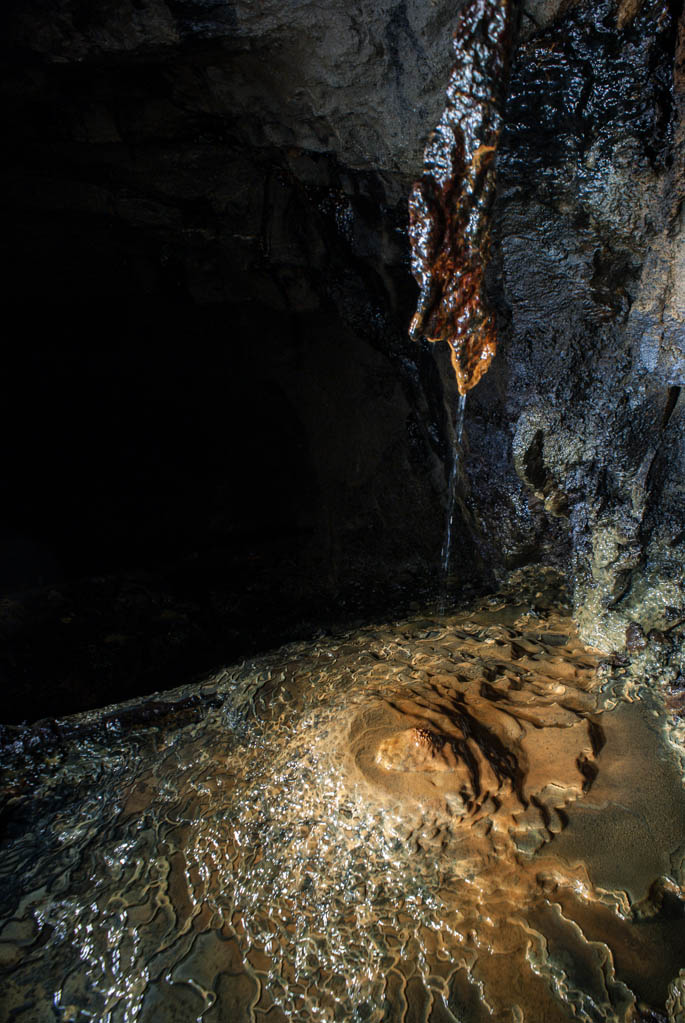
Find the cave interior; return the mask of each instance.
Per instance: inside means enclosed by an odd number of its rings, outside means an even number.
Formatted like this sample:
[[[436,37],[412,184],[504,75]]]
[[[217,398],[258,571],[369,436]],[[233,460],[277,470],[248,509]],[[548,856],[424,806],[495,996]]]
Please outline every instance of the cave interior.
[[[24,764],[23,782],[10,769],[10,809],[2,817],[11,843],[50,802],[47,788],[30,810],[30,779],[22,757],[91,741],[87,715],[109,707],[97,728],[136,732],[153,721],[194,722],[200,697],[159,695],[218,676],[227,664],[257,664],[266,679],[264,721],[279,647],[291,643],[315,674],[311,643],[330,643],[332,664],[357,666],[350,633],[425,613],[430,622],[406,628],[407,644],[428,643],[442,614],[478,603],[483,642],[462,618],[452,625],[483,677],[466,672],[456,705],[438,687],[357,715],[358,761],[342,758],[345,777],[367,786],[395,794],[393,770],[443,773],[447,803],[467,799],[451,782],[457,763],[475,792],[463,814],[477,823],[500,805],[475,803],[482,775],[506,776],[520,803],[512,813],[515,856],[529,856],[567,826],[567,805],[591,791],[605,739],[584,680],[595,669],[621,705],[609,740],[636,746],[622,768],[635,793],[651,770],[647,715],[666,715],[673,736],[685,721],[685,397],[685,25],[681,0],[318,0],[7,0],[0,15],[0,60],[5,150],[1,178],[6,326],[0,372],[0,747]],[[580,995],[572,1012],[536,993],[525,1020],[685,1021],[685,974],[681,972],[685,897],[673,861],[684,805],[664,752],[638,807],[664,806],[654,842],[670,843],[671,865],[645,852],[630,909],[642,936],[624,938],[618,906],[536,902],[526,927],[572,951],[577,990],[603,977],[595,1015]],[[506,10],[513,26],[507,62],[494,63],[479,117],[498,104],[481,207],[456,207],[453,191],[435,215],[440,238],[453,231],[457,270],[476,279],[487,362],[465,366],[439,333],[452,293],[438,309],[433,279],[418,274],[411,205],[429,175],[449,82],[455,83],[453,33],[470,11]],[[497,707],[517,707],[517,667],[548,656],[552,665],[530,713],[540,736],[567,728],[563,801],[554,803],[531,766],[530,794],[513,766],[539,754],[507,749]],[[290,988],[273,997],[286,1016],[258,1002],[264,1019],[405,1019],[412,980],[394,1007],[389,981],[382,1015],[360,980],[354,1015],[320,1009]],[[486,990],[496,1001],[503,982],[472,962],[451,977],[443,1005],[410,1018],[480,1022]],[[629,893],[633,875],[611,873],[588,811],[556,844],[572,859],[578,842],[594,842],[593,881]],[[149,990],[130,1018],[155,1020],[156,997],[189,1020],[200,1010]],[[127,796],[123,813],[141,814],[157,781],[156,767]],[[614,807],[605,817],[620,842],[649,844],[649,831],[632,832]],[[121,1019],[120,993],[112,1017],[54,1002],[60,1020]],[[392,640],[371,634],[372,657],[403,658]],[[230,702],[223,677],[203,690],[212,708]],[[599,772],[606,805],[614,806],[618,773]],[[388,730],[371,767],[364,735]],[[291,863],[278,845],[288,823],[271,833],[273,863]],[[540,693],[551,677],[563,695],[551,710]],[[279,718],[263,737],[278,764]],[[506,671],[489,658],[487,643],[507,649]],[[616,976],[596,951],[605,939],[616,957]],[[488,618],[509,601],[518,607],[516,620]],[[531,875],[516,892],[525,900],[544,883]],[[224,994],[201,1011],[227,1011],[234,994]],[[227,915],[232,941],[244,959],[243,934]],[[479,242],[474,251],[458,249],[467,225]],[[483,898],[497,898],[495,879],[484,872]],[[645,701],[644,721],[628,707],[639,690]],[[337,708],[338,690],[322,676],[322,692]],[[307,764],[308,743],[293,726],[294,742]],[[187,772],[203,753],[188,739]],[[431,730],[450,707],[445,734]],[[230,685],[250,685],[236,668]]]

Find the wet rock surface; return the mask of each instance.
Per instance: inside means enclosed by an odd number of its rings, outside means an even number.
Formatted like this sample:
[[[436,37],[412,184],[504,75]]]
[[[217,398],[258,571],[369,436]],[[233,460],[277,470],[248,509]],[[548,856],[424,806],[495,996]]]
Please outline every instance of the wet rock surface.
[[[424,174],[414,186],[409,201],[409,233],[412,249],[412,270],[421,291],[409,333],[415,340],[446,341],[460,394],[464,395],[484,376],[496,351],[497,333],[484,282],[490,255],[490,220],[495,191],[495,158],[502,126],[502,108],[507,87],[511,52],[515,40],[518,18],[511,4],[494,0],[475,0],[460,11],[453,41],[455,62],[447,88],[445,110],[424,151]]]
[[[472,396],[466,425],[472,456],[466,463],[484,536],[498,535],[504,559],[527,558],[542,548],[569,558],[582,634],[599,645],[622,649],[627,626],[634,620],[647,632],[682,607],[682,494],[676,495],[683,464],[682,378],[684,325],[682,303],[682,64],[676,8],[645,2],[630,21],[609,4],[581,5],[543,32],[533,32],[517,49],[498,160],[497,234],[501,261],[501,349],[493,373]],[[524,492],[513,483],[507,447]],[[486,479],[479,468],[484,461],[495,468]]]
[[[0,967],[6,1011],[27,1023],[53,1011],[140,1021],[175,1013],[178,1019],[321,1019],[515,1021],[658,1019],[682,997],[683,925],[682,766],[666,735],[666,717],[645,686],[627,703],[625,682],[580,641],[549,580],[529,595],[519,578],[518,588],[445,618],[427,610],[419,617],[342,634],[326,641],[296,644],[222,671],[201,685],[177,690],[155,709],[143,701],[62,722],[62,735],[39,736],[35,728],[3,744],[1,785],[7,808],[0,872]]]

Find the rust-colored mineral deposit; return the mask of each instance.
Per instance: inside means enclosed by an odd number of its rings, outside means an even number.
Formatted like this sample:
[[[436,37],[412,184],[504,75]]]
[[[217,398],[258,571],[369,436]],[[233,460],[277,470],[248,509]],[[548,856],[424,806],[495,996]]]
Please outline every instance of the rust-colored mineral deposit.
[[[424,175],[415,183],[409,202],[410,235],[413,273],[421,289],[410,331],[412,337],[448,342],[459,392],[464,395],[485,374],[496,351],[496,328],[494,316],[488,305],[484,281],[490,246],[490,217],[495,187],[494,159],[502,124],[501,111],[512,43],[514,19],[511,0],[470,0],[461,12],[453,43],[455,60],[448,87],[444,112],[424,151]]]

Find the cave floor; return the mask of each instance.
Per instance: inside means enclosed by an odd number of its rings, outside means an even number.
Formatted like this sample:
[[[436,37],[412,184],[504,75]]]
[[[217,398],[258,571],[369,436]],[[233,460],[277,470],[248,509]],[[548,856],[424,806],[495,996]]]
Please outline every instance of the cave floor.
[[[628,691],[600,653],[582,646],[566,609],[539,593],[534,596],[491,597],[443,616],[434,612],[289,646],[239,663],[194,685],[14,734],[0,755],[3,814],[0,866],[0,1009],[3,1019],[22,1021],[289,1020],[449,1021],[663,1020],[680,1018],[685,983],[685,861],[683,762],[676,731],[652,687]]]

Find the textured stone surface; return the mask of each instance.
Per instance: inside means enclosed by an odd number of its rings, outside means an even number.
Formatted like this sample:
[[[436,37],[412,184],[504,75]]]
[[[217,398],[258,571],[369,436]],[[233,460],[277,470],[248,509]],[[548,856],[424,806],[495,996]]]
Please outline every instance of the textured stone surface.
[[[610,4],[597,4],[569,19],[563,39],[549,32],[522,49],[512,91],[508,146],[501,165],[500,223],[504,285],[511,309],[509,361],[516,419],[513,444],[518,473],[542,496],[550,513],[568,516],[577,606],[585,636],[599,645],[620,648],[628,621],[638,617],[645,628],[663,623],[669,608],[683,608],[682,492],[677,496],[683,466],[681,385],[685,368],[685,326],[676,250],[682,251],[681,215],[683,147],[671,94],[674,28],[662,3],[646,3],[628,27],[617,33]],[[541,124],[527,119],[531,94],[544,87],[546,101]],[[655,559],[661,563],[656,573],[647,566]]]
[[[680,389],[685,369],[682,254],[683,142],[672,91],[675,28],[663,3],[648,3],[618,32],[615,9],[607,2],[576,9],[564,22],[528,38],[520,48],[514,69],[499,162],[498,231],[501,259],[503,345],[492,387],[474,392],[471,475],[485,534],[503,537],[503,557],[526,557],[525,540],[560,553],[568,543],[578,612],[585,637],[603,647],[622,648],[628,623],[638,619],[646,630],[681,615],[683,607],[683,409]],[[493,441],[507,421],[515,471],[537,503],[522,504],[510,477],[482,480],[483,463],[500,457],[506,440]],[[539,532],[541,514],[551,526]]]
[[[102,1019],[109,1007],[137,1023],[205,1015],[207,1023],[365,1019],[370,1023],[426,1023],[451,1016],[466,1023],[567,1023],[571,1020],[663,1021],[665,1003],[676,1004],[682,985],[673,982],[685,962],[682,845],[682,764],[663,734],[663,709],[642,682],[639,702],[617,701],[617,678],[582,644],[556,596],[553,573],[518,573],[509,597],[499,593],[454,614],[395,620],[307,643],[293,643],[166,694],[31,728],[1,729],[0,788],[6,806],[0,860],[0,925],[5,1005],[17,1023],[31,1023],[54,1010]]]
[[[35,0],[27,5],[9,5],[7,35],[9,43],[54,60],[76,63],[130,58],[164,62],[177,61],[180,54],[203,52],[206,68],[202,83],[210,108],[244,119],[254,145],[296,146],[316,152],[333,152],[343,156],[348,166],[413,172],[420,163],[427,124],[435,124],[439,115],[451,59],[450,42],[456,5],[422,3],[417,0],[366,0],[351,7],[333,0],[253,3],[249,0],[218,2],[140,0],[122,4],[83,4],[75,0],[59,0],[57,5]],[[162,110],[150,94],[139,115],[152,114],[155,127]],[[208,56],[207,45],[217,48]]]
[[[485,375],[496,352],[496,324],[485,289],[485,276],[490,259],[490,223],[495,190],[495,158],[502,127],[502,109],[507,89],[511,54],[517,32],[518,14],[507,0],[474,0],[460,11],[453,43],[455,61],[447,88],[444,111],[424,151],[424,172],[413,188],[409,201],[409,232],[412,249],[412,270],[420,289],[416,312],[409,329],[412,339],[447,342],[460,395],[464,396]]]

